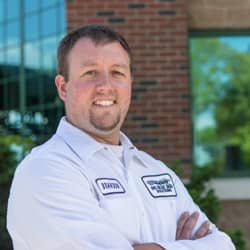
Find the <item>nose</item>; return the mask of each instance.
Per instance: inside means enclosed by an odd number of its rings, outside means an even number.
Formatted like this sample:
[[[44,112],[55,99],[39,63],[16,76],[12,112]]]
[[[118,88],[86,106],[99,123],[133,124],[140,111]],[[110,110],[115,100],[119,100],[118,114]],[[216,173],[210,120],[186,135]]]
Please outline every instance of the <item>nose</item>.
[[[102,75],[101,73],[97,82],[97,88],[98,90],[102,90],[111,89],[112,87],[112,82],[108,73],[107,72],[103,72]]]

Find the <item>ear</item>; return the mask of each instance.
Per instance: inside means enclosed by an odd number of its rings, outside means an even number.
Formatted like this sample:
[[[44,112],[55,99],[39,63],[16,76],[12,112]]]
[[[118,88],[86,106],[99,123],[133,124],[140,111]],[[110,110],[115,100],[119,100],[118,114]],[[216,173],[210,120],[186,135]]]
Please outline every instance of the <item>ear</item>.
[[[57,76],[56,74],[55,80],[55,84],[57,88],[57,91],[59,96],[62,101],[65,101],[67,93],[67,82],[65,80],[64,76],[63,76],[59,74]]]

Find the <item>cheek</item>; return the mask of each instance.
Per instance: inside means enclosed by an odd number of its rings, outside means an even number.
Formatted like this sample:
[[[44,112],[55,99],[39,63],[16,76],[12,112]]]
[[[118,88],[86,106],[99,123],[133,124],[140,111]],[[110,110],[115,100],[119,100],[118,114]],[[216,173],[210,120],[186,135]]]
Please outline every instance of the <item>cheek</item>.
[[[72,86],[68,93],[68,100],[69,98],[71,102],[77,105],[79,104],[88,103],[88,101],[91,96],[91,88],[87,85],[89,84],[84,84],[80,82],[74,82],[74,86]]]
[[[127,109],[129,105],[130,105],[131,99],[131,88],[129,87],[130,88],[126,87],[128,88],[123,89],[121,94],[122,94],[124,106],[125,104]]]

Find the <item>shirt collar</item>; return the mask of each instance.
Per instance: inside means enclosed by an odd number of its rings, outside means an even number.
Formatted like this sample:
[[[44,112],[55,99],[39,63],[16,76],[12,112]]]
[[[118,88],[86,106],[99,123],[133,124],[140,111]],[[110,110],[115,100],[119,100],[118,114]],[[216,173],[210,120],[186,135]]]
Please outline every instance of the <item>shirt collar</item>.
[[[123,146],[124,146],[125,153],[125,155],[127,151],[128,152],[134,156],[141,162],[144,167],[150,167],[151,164],[152,166],[152,161],[150,156],[144,152],[139,150],[136,148],[125,134],[121,132],[120,135],[120,140]]]
[[[59,125],[57,129],[56,134],[63,139],[63,140],[83,161],[87,161],[90,158],[98,151],[104,148],[104,145],[100,143],[94,139],[89,135],[83,131],[73,125],[67,121],[66,117],[63,117],[60,121]]]
[[[58,127],[56,133],[78,156],[80,158],[84,161],[86,161],[92,157],[96,152],[101,150],[105,148],[105,144],[99,142],[83,131],[73,125],[67,121],[66,117],[62,117]],[[145,167],[150,165],[147,159],[149,157],[145,157],[144,153],[138,150],[124,133],[120,132],[120,141],[123,146],[125,151],[131,153],[135,156],[142,162]]]

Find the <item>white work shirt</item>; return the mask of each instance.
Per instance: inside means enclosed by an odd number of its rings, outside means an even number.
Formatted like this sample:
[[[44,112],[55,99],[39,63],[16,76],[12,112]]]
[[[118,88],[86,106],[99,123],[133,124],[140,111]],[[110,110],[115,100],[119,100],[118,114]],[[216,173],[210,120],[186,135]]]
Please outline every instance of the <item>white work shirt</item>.
[[[161,162],[134,147],[125,135],[121,133],[120,139],[123,149],[123,161],[119,158],[109,146],[98,142],[84,132],[73,126],[64,117],[60,123],[56,133],[49,141],[33,150],[21,163],[16,170],[10,194],[8,206],[7,226],[11,236],[15,250],[133,250],[132,244],[154,242],[159,244],[167,250],[230,250],[235,249],[229,237],[211,224],[212,233],[198,240],[175,240],[177,221],[181,214],[186,211],[193,212],[199,210],[200,215],[194,232],[207,218],[194,203],[181,181],[175,174]]]

